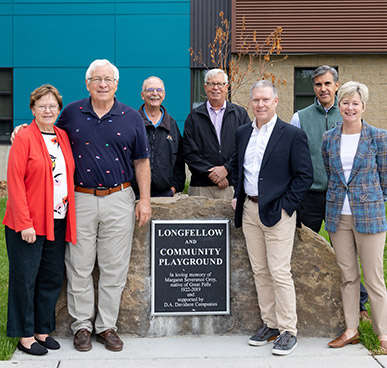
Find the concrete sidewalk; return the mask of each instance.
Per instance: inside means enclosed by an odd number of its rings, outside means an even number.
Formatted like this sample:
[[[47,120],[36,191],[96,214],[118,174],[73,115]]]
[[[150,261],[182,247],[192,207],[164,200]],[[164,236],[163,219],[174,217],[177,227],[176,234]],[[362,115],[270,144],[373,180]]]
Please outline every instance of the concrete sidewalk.
[[[356,345],[349,345],[340,349],[334,349],[327,347],[328,338],[299,338],[297,348],[293,353],[286,357],[273,356],[271,352],[272,344],[261,347],[250,347],[247,343],[248,336],[192,336],[149,338],[139,338],[120,335],[124,342],[124,348],[122,352],[109,352],[92,337],[93,349],[88,352],[78,352],[72,347],[73,339],[59,339],[62,348],[57,351],[51,351],[44,357],[33,357],[17,350],[11,361],[0,361],[0,368],[135,368],[144,368],[157,366],[157,368],[198,368],[242,368],[281,367],[286,365],[287,368],[340,368],[344,367],[359,368],[374,368],[387,367],[387,356],[371,356],[367,350],[360,344]]]

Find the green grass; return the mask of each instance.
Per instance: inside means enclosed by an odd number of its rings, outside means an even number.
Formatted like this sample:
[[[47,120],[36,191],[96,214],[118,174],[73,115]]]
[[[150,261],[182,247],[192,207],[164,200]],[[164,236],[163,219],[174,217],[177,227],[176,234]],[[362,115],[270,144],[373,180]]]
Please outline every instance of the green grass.
[[[184,186],[183,192],[184,194],[188,194],[189,183],[191,183],[187,180],[185,183],[185,188]]]
[[[6,248],[5,243],[4,229],[4,225],[1,224],[0,227],[0,360],[9,360],[14,352],[18,339],[19,338],[8,338],[6,335],[7,311],[7,304],[8,282],[8,261]],[[6,198],[0,198],[0,217],[1,223],[4,216],[5,209],[6,205]]]
[[[367,321],[361,321],[359,326],[360,340],[363,344],[371,353],[376,355],[381,354],[380,345],[377,335],[373,332],[371,323]],[[387,247],[385,247],[384,254],[384,279],[387,283]],[[369,303],[367,303],[366,306],[369,313],[370,311]],[[387,215],[387,204],[386,207],[386,217]],[[362,282],[363,280],[363,274],[362,276]]]

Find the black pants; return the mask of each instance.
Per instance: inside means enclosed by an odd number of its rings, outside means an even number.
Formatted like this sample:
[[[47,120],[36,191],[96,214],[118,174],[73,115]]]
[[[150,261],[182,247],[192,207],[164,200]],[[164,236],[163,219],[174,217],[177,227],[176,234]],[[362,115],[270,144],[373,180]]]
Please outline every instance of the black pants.
[[[325,217],[326,192],[308,191],[301,202],[300,209],[298,213],[298,226],[301,223],[308,227],[317,233],[319,232],[323,221]]]
[[[308,227],[317,233],[319,232],[323,221],[325,217],[326,192],[308,191],[301,202],[300,209],[297,214],[297,227],[301,227],[301,223]],[[365,304],[368,300],[368,294],[363,284],[360,282],[360,311],[366,310]]]
[[[29,337],[38,334],[50,334],[55,328],[55,307],[62,286],[64,271],[65,236],[66,220],[55,220],[55,241],[48,241],[45,236],[37,236],[37,240],[32,245],[22,240],[20,232],[16,232],[6,226],[5,231],[9,263],[8,317],[7,328],[7,335],[11,337]]]
[[[153,191],[151,188],[151,197],[173,197],[174,195],[171,189],[168,189],[164,191]],[[136,197],[136,201],[140,199],[139,190],[137,187],[136,189],[133,185],[133,189]]]

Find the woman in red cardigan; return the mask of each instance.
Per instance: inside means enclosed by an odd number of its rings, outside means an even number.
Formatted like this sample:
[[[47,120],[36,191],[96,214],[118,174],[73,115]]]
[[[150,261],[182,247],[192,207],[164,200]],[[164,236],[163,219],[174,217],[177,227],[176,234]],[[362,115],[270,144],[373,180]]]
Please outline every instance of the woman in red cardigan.
[[[74,162],[70,145],[67,135],[63,130],[56,128],[54,124],[63,106],[62,99],[57,89],[49,84],[39,87],[30,94],[30,107],[35,118],[29,126],[17,135],[10,150],[7,173],[8,187],[8,200],[4,221],[9,264],[9,280],[7,336],[20,338],[18,349],[33,355],[42,355],[47,353],[49,349],[60,349],[59,343],[48,335],[55,329],[55,307],[63,281],[65,240],[76,244],[74,190],[73,176],[74,172]]]

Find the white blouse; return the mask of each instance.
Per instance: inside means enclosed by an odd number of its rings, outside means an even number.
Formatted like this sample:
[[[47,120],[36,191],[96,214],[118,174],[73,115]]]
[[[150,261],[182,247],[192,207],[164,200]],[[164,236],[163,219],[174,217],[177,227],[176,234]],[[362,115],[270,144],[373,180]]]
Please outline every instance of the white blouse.
[[[64,157],[55,133],[42,133],[42,135],[52,162],[52,169],[54,188],[54,219],[62,219],[66,217],[68,202],[67,181],[66,166]]]
[[[340,154],[342,166],[344,173],[345,178],[347,182],[350,176],[352,170],[353,164],[357,149],[361,133],[355,134],[341,134],[341,141]],[[348,198],[346,194],[344,201],[343,207],[341,213],[341,214],[346,215],[352,215],[352,214]]]

